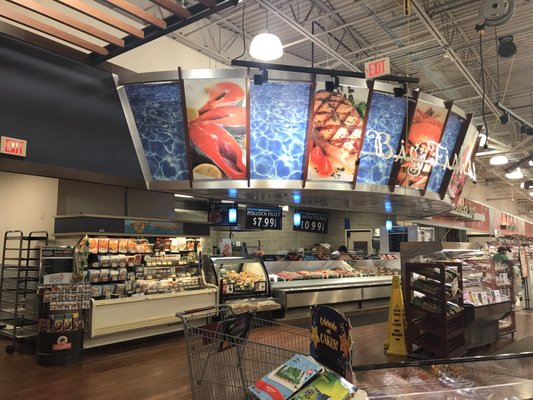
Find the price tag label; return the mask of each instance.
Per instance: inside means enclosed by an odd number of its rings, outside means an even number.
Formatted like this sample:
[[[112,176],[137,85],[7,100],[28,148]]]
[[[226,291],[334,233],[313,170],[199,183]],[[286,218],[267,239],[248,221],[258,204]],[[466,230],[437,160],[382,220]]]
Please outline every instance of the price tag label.
[[[245,228],[248,229],[277,230],[282,230],[282,209],[279,207],[246,207],[246,217]]]
[[[328,227],[328,223],[329,215],[328,213],[300,210],[294,211],[300,214],[300,221],[299,225],[294,225],[292,230],[298,231],[302,231],[320,233],[327,233]]]
[[[452,292],[452,296],[456,296],[458,294],[459,288],[458,282],[457,278],[454,278],[451,284]]]

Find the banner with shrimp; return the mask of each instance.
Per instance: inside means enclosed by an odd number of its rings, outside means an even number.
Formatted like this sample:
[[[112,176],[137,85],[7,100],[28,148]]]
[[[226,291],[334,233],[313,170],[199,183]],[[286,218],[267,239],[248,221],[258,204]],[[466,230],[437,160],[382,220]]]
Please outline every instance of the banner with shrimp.
[[[242,78],[210,79],[184,79],[184,87],[188,126],[188,135],[191,151],[190,158],[193,180],[246,179],[247,173],[246,139],[247,134],[246,79]]]
[[[425,190],[427,186],[429,177],[436,160],[446,119],[448,114],[448,109],[445,105],[443,100],[427,95],[419,93],[417,102],[413,118],[410,124],[407,139],[404,145],[405,153],[402,158],[395,184],[403,187],[407,187],[421,190]]]
[[[343,85],[332,92],[321,88],[315,92],[313,108],[314,110],[309,141],[307,180],[322,180],[346,182],[352,182],[362,143],[363,123],[365,117],[369,91],[366,85],[362,79],[360,87]]]

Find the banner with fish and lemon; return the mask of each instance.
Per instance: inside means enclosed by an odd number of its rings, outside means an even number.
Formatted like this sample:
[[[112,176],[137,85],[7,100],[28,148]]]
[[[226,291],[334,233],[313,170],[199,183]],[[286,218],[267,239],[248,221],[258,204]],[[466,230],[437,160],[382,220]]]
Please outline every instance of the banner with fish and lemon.
[[[293,79],[271,70],[268,81],[254,85],[253,73],[246,70],[192,70],[161,73],[161,81],[156,80],[157,74],[150,74],[146,82],[142,82],[143,75],[139,74],[134,82],[126,83],[118,89],[126,94],[121,98],[140,160],[146,180],[155,188],[264,187],[321,188],[330,183],[336,182],[332,189],[350,190],[356,187],[389,186],[390,190],[400,187],[443,194],[451,181],[453,185],[449,193],[453,196],[460,194],[475,151],[476,133],[469,116],[456,107],[434,97],[410,89],[398,96],[395,85],[343,77],[333,89],[315,76],[305,75]]]

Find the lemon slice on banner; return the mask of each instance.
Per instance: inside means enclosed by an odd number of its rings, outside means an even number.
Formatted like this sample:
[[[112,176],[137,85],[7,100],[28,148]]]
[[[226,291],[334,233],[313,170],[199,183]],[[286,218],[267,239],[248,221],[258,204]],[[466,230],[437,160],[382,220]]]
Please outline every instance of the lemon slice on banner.
[[[222,179],[222,173],[220,169],[216,166],[212,164],[206,163],[202,163],[193,168],[193,174],[194,178],[199,179]]]

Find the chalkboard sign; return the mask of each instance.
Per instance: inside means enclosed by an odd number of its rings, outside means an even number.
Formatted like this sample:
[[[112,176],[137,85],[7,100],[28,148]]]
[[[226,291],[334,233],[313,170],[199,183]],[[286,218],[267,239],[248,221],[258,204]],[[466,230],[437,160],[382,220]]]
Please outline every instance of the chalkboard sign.
[[[282,209],[279,207],[246,207],[246,217],[245,228],[248,229],[279,230],[283,229],[282,228]]]
[[[312,232],[319,233],[327,233],[328,229],[328,223],[329,215],[328,213],[312,211],[300,210],[296,210],[294,214],[299,214],[300,218],[299,219],[295,218],[295,222],[293,226],[293,230],[298,231]]]

